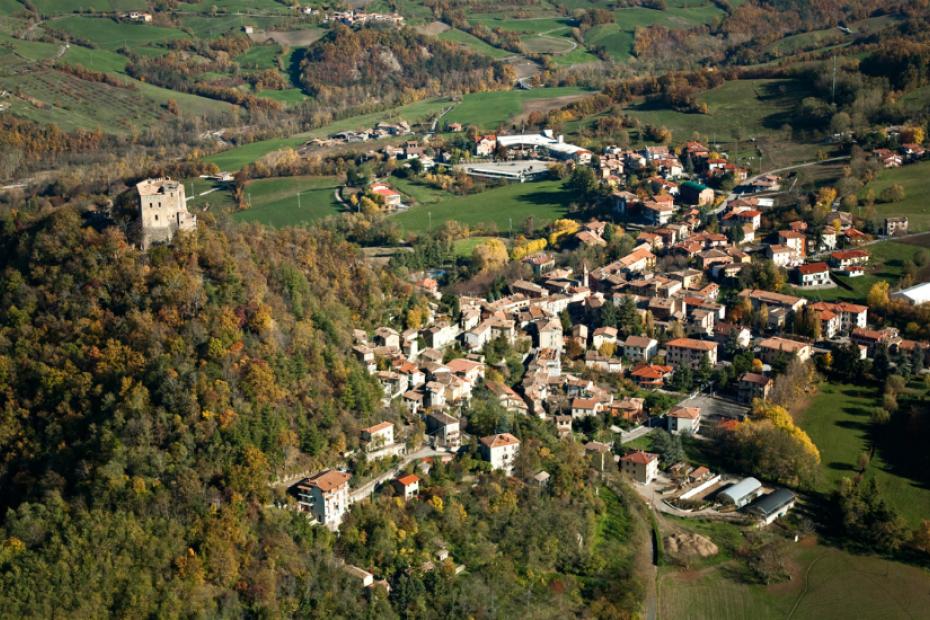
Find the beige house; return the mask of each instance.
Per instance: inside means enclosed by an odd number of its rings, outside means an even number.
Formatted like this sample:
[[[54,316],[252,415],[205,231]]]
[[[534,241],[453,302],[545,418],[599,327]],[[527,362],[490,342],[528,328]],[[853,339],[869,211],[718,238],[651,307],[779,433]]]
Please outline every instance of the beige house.
[[[687,338],[678,338],[670,341],[666,344],[667,362],[676,367],[688,366],[692,369],[698,369],[705,358],[711,366],[717,364],[717,342]]]
[[[659,460],[658,455],[642,451],[637,451],[620,458],[620,467],[621,471],[640,483],[647,484],[654,480],[658,473]]]
[[[759,343],[761,359],[770,364],[774,362],[782,355],[786,355],[789,357],[795,357],[802,361],[807,361],[812,356],[812,346],[806,343],[779,337],[771,337],[763,340]]]

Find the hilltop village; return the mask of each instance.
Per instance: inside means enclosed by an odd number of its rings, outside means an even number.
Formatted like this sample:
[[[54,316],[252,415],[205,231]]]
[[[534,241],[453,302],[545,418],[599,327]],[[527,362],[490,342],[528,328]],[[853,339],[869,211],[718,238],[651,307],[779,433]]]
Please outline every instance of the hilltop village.
[[[636,150],[609,148],[600,156],[543,133],[532,136],[478,136],[471,172],[507,178],[507,166],[531,160],[568,162],[575,172],[587,169],[609,203],[610,220],[558,221],[541,242],[523,239],[510,250],[515,276],[490,297],[442,292],[441,273],[412,272],[409,282],[426,303],[418,309],[415,328],[394,324],[354,333],[353,353],[383,388],[383,407],[401,412],[402,424],[386,420],[360,432],[360,447],[366,461],[392,463],[357,489],[350,470],[338,467],[313,474],[295,485],[296,508],[336,530],[350,506],[384,485],[408,502],[420,498],[418,471],[427,472],[436,459],[447,461],[464,453],[528,484],[545,486],[550,472],[527,469],[520,458],[521,441],[505,427],[486,435],[472,436],[461,416],[474,398],[489,399],[514,416],[536,417],[553,427],[561,438],[581,443],[594,471],[620,470],[658,510],[678,516],[716,515],[766,525],[789,512],[798,500],[793,490],[764,483],[742,470],[715,471],[700,463],[687,465],[674,450],[661,454],[630,446],[655,429],[732,448],[740,421],[779,416],[779,405],[805,394],[812,369],[858,368],[868,359],[921,371],[930,361],[930,343],[901,337],[897,329],[871,324],[868,304],[809,300],[786,290],[828,291],[837,286],[831,276],[858,277],[867,272],[873,240],[907,234],[907,217],[888,218],[874,235],[857,229],[854,216],[829,204],[821,227],[800,219],[779,222],[768,215],[790,181],[774,174],[754,175],[698,142]],[[619,238],[627,249],[613,260],[595,264],[576,258],[579,252],[620,248]],[[624,174],[634,170],[648,179],[651,192],[626,190]],[[914,290],[892,294],[909,303],[920,303]],[[728,190],[718,189],[725,176]]]

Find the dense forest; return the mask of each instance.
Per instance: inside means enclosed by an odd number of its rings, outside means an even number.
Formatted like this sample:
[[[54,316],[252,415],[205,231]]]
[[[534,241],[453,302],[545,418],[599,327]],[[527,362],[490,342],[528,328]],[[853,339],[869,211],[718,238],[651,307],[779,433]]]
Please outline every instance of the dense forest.
[[[0,596],[10,617],[49,617],[55,611],[82,617],[174,615],[239,616],[246,613],[322,615],[366,608],[354,599],[339,601],[339,579],[329,576],[328,536],[291,512],[261,508],[275,499],[267,483],[294,453],[301,452],[311,465],[331,461],[372,417],[380,388],[346,354],[351,326],[368,325],[390,310],[391,286],[365,267],[346,244],[322,232],[252,229],[202,230],[199,235],[142,256],[115,226],[100,231],[85,225],[79,211],[67,206],[50,213],[4,215],[0,237],[0,411],[0,497],[5,515],[0,541]],[[330,598],[317,597],[320,588],[334,593]]]

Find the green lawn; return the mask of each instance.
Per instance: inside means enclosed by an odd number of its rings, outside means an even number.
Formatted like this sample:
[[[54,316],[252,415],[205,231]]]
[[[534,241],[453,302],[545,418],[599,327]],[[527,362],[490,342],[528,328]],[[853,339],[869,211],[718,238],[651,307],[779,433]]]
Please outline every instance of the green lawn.
[[[125,46],[132,48],[156,44],[174,39],[187,38],[187,34],[175,28],[161,27],[148,24],[140,24],[121,22],[108,18],[101,18],[78,16],[69,16],[53,22],[54,28],[68,33],[76,37],[93,42],[97,46],[113,51]]]
[[[771,586],[751,585],[739,581],[729,574],[729,564],[687,572],[669,568],[660,570],[657,617],[687,620],[742,620],[746,618],[757,620],[819,620],[849,618],[925,618],[928,601],[928,578],[925,572],[917,568],[871,556],[860,556],[826,546],[789,543],[788,557],[793,579],[786,583]]]
[[[58,53],[60,46],[57,44],[38,41],[31,41],[19,39],[5,34],[0,34],[0,42],[4,47],[9,46],[19,54],[30,60],[38,61],[52,58]],[[6,69],[6,63],[2,66]]]
[[[216,163],[222,170],[235,171],[273,151],[288,148],[294,148],[315,137],[320,137],[343,131],[367,128],[382,120],[401,119],[411,122],[417,122],[437,113],[449,105],[449,101],[444,99],[431,99],[381,112],[375,112],[343,119],[315,129],[288,137],[259,141],[226,150],[206,158],[206,161]]]
[[[450,29],[438,35],[439,39],[460,44],[476,52],[495,59],[506,57],[513,54],[509,51],[494,47],[467,32],[456,29]]]
[[[868,452],[872,448],[873,434],[870,413],[873,408],[881,405],[881,395],[876,388],[868,386],[822,383],[818,394],[806,410],[799,417],[798,421],[821,451],[823,476],[818,489],[825,493],[833,491],[841,478],[855,476],[858,457],[864,452]],[[930,515],[930,488],[914,480],[897,475],[891,469],[892,465],[881,457],[887,452],[875,452],[866,473],[876,478],[883,495],[913,526]]]
[[[200,0],[191,4],[184,9],[205,13],[209,13],[214,6],[222,12],[248,12],[261,11],[267,13],[291,14],[289,7],[277,0]]]
[[[341,184],[336,177],[287,177],[257,180],[249,183],[245,191],[251,201],[251,208],[234,213],[234,219],[241,222],[256,222],[275,227],[281,227],[307,224],[338,213],[340,207],[334,196],[335,189]],[[300,191],[299,207],[297,194]]]
[[[652,451],[654,444],[652,433],[649,433],[633,440],[622,444],[625,449],[635,450]]]
[[[408,231],[427,231],[431,221],[433,228],[446,221],[457,221],[468,225],[493,224],[501,231],[508,231],[511,219],[514,226],[519,227],[527,217],[533,216],[536,226],[541,226],[566,214],[566,209],[572,198],[571,193],[562,188],[562,181],[551,180],[539,182],[516,183],[487,190],[479,194],[451,197],[436,204],[412,207],[409,211],[397,215],[394,220]]]
[[[555,87],[526,90],[515,90],[472,93],[464,96],[462,102],[445,116],[444,121],[448,123],[457,122],[467,125],[473,124],[488,130],[494,129],[522,112],[524,103],[531,101],[566,96],[584,94],[588,90],[578,87]]]
[[[880,171],[877,179],[867,186],[873,190],[878,197],[884,189],[893,184],[900,184],[905,190],[905,198],[901,201],[890,203],[876,203],[876,209],[881,217],[900,215],[906,215],[909,219],[909,227],[911,231],[919,231],[930,230],[930,202],[926,199],[930,191],[930,161],[922,161],[904,166]]]
[[[405,200],[406,203],[422,205],[429,204],[435,204],[451,196],[448,192],[433,188],[410,179],[406,179],[398,177],[392,177],[389,182],[400,192],[412,200]]]
[[[283,90],[265,90],[257,91],[255,95],[277,101],[286,105],[295,105],[301,103],[309,98],[307,94],[300,88],[290,88]]]
[[[486,241],[496,237],[484,236],[475,236],[456,240],[453,244],[453,250],[456,257],[471,257],[475,247]],[[508,240],[504,239],[504,242],[508,244]]]
[[[274,69],[278,67],[277,60],[283,49],[278,44],[263,44],[254,46],[244,53],[234,58],[243,68],[250,69]]]
[[[25,11],[24,5],[18,0],[0,0],[0,14],[7,15],[19,14]]]
[[[250,15],[222,14],[216,16],[200,15],[180,15],[178,19],[182,28],[191,31],[197,38],[214,38],[226,33],[241,33],[244,25],[252,25],[258,30],[267,30],[277,28],[287,28],[291,21],[286,17],[276,16],[256,16],[249,11]]]
[[[138,89],[134,90],[82,80],[74,76],[52,69],[38,69],[27,73],[0,78],[0,89],[17,90],[27,96],[42,103],[34,105],[31,100],[14,100],[12,108],[16,113],[41,123],[54,123],[67,130],[99,128],[109,133],[126,133],[161,122],[166,113],[161,106],[162,101],[153,96],[149,96],[151,86],[140,83]],[[214,110],[224,106],[213,106]],[[180,104],[183,98],[177,97]]]
[[[104,72],[124,74],[127,62],[127,58],[115,52],[102,49],[91,49],[75,45],[71,45],[61,59],[70,64],[79,65],[91,70]]]

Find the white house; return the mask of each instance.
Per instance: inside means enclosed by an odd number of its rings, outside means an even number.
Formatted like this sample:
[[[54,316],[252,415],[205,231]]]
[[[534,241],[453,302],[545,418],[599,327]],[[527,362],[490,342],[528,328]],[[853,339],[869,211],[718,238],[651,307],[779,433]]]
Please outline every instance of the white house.
[[[802,287],[822,286],[832,284],[828,265],[824,262],[817,262],[800,265],[795,269],[795,277],[796,283]]]
[[[623,345],[623,356],[632,361],[637,361],[648,362],[651,358],[655,356],[658,350],[658,341],[652,338],[641,336],[629,335]]]
[[[401,496],[406,501],[416,497],[419,492],[419,477],[414,474],[408,474],[397,478],[393,481],[393,485],[399,496]]]
[[[298,504],[301,510],[308,512],[319,522],[333,531],[337,530],[349,506],[349,484],[350,474],[334,470],[328,469],[304,480],[296,486]]]
[[[512,473],[514,461],[519,451],[520,442],[514,435],[507,433],[494,435],[480,438],[480,450],[483,457],[486,461],[490,462],[493,470],[502,470],[509,475]]]
[[[693,434],[697,433],[700,427],[701,415],[701,410],[697,407],[691,407],[675,406],[667,415],[668,431],[673,434]]]

